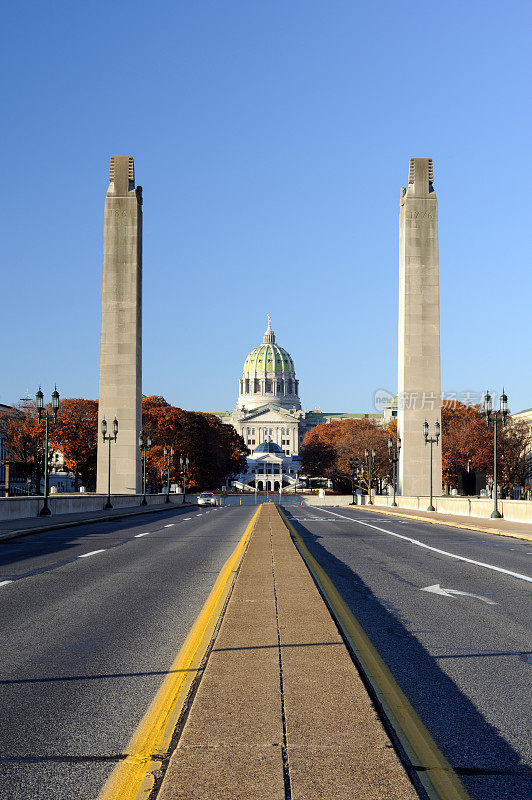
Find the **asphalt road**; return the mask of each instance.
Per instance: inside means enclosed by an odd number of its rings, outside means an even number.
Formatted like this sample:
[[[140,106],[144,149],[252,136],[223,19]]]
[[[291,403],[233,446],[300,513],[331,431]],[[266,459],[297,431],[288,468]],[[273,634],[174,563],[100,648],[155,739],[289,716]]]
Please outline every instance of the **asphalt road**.
[[[312,554],[327,571],[438,744],[459,775],[473,800],[532,800],[531,674],[532,664],[531,616],[532,582],[508,573],[532,577],[532,543],[524,541],[349,509],[286,508]],[[436,586],[468,594],[443,594],[422,590]],[[466,562],[463,558],[483,563],[487,566]]]
[[[207,598],[219,572],[239,541],[254,511],[254,507],[211,509],[182,509],[33,535],[0,544],[0,601],[2,617],[2,645],[0,649],[0,691],[2,714],[0,730],[0,789],[4,800],[94,800],[148,707]]]

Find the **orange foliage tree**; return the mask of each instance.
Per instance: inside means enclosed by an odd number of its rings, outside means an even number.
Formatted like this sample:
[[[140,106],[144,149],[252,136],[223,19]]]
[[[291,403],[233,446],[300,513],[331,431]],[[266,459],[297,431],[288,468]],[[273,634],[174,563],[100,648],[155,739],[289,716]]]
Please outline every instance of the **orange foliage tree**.
[[[502,431],[498,444],[499,464],[498,478],[504,494],[508,494],[512,487],[516,486],[525,487],[529,478],[528,472],[529,464],[527,455],[531,442],[530,431],[525,422],[513,422],[510,416],[508,423]]]
[[[174,457],[170,467],[170,482],[181,483],[179,458],[189,456],[189,472],[187,484],[192,490],[213,489],[219,488],[229,477],[246,469],[246,456],[248,452],[244,441],[232,426],[223,424],[215,415],[198,412],[185,411],[171,405],[160,395],[142,398],[143,431],[150,434],[152,447],[147,463],[147,474],[150,485],[158,488],[166,483],[166,467],[163,453],[164,445],[174,447]]]
[[[50,442],[52,447],[63,454],[67,468],[75,474],[89,489],[94,489],[96,481],[96,469],[98,406],[98,401],[78,398],[60,400],[56,423],[50,426]]]
[[[64,455],[67,468],[73,472],[92,488],[95,483],[96,463],[97,401],[81,399],[60,399],[57,421],[49,423],[49,468],[53,463],[54,450],[60,452]],[[36,486],[40,486],[41,479],[44,473],[44,455],[45,421],[39,422],[36,410],[31,406],[21,405],[0,414],[0,424],[4,431],[7,449],[12,459],[19,467],[23,465],[34,480]],[[49,404],[44,410],[51,414],[51,408]]]
[[[19,405],[0,413],[0,428],[2,429],[8,458],[15,465],[18,470],[22,471],[33,480],[35,486],[39,487],[44,473],[44,450],[45,422],[39,422],[35,408],[23,405]],[[53,450],[49,447],[49,467],[51,466]]]
[[[349,459],[359,459],[360,467],[364,466],[363,484],[368,485],[368,473],[365,465],[364,452],[366,448],[370,451],[374,448],[376,453],[374,467],[372,471],[372,483],[381,486],[392,483],[392,466],[389,460],[387,441],[391,431],[370,419],[363,418],[335,421],[316,426],[305,435],[302,451],[302,471],[310,477],[324,477],[331,480],[335,489],[350,490],[352,470],[349,465]]]
[[[488,428],[483,408],[479,405],[474,406],[457,402],[442,406],[442,471],[443,483],[450,487],[457,487],[461,473],[469,469],[483,471],[488,477],[493,478],[493,425]],[[526,463],[526,451],[530,444],[530,437],[528,426],[522,423],[514,423],[510,416],[504,428],[498,427],[498,481],[504,492],[508,492],[513,486],[525,485]]]
[[[441,451],[442,455],[442,480],[444,485],[455,488],[458,484],[460,475],[463,471],[468,469],[484,471],[488,474],[492,474],[493,449],[493,432],[487,428],[484,414],[480,407],[456,402],[451,404],[443,404],[441,413],[442,425]]]

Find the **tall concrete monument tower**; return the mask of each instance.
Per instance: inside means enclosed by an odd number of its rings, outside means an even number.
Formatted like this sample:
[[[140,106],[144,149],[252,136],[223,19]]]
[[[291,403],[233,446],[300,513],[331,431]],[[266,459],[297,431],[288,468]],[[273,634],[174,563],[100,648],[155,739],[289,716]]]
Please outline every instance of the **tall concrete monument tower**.
[[[430,495],[430,446],[425,444],[423,429],[425,419],[429,424],[430,436],[434,436],[434,424],[441,421],[441,384],[440,351],[438,222],[438,211],[436,195],[433,186],[433,161],[426,158],[410,158],[408,188],[401,188],[400,208],[399,309],[398,400],[398,434],[401,438],[399,469],[399,490],[402,495]],[[433,450],[433,495],[442,495],[441,439]]]
[[[110,166],[110,183],[105,199],[100,363],[97,474],[97,493],[107,493],[109,446],[102,441],[101,422],[105,417],[110,432],[114,418],[118,420],[119,428],[116,443],[111,443],[111,493],[141,493],[141,477],[138,439],[142,422],[141,395],[142,369],[142,187],[135,187],[134,161],[132,156],[112,156]]]

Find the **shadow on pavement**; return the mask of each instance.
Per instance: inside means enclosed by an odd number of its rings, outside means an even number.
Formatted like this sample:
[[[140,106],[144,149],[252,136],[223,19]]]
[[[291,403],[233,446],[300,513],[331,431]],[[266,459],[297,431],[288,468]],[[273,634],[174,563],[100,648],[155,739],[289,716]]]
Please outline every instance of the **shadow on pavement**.
[[[438,745],[460,777],[472,800],[529,800],[532,796],[532,769],[521,761],[520,756],[485,718],[462,691],[440,668],[437,662],[396,616],[389,611],[355,572],[323,547],[318,536],[312,533],[296,520],[292,520],[310,552],[325,570],[387,664],[401,688],[426,725]],[[528,658],[528,652],[511,654]]]

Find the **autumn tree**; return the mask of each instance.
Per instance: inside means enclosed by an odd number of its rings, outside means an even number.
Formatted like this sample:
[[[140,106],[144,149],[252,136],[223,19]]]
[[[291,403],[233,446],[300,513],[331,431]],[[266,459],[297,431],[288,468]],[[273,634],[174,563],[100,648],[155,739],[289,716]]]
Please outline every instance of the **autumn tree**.
[[[530,432],[527,424],[523,422],[513,422],[511,416],[498,437],[498,448],[499,462],[498,479],[505,495],[515,486],[525,486],[527,482],[527,456],[530,446]]]
[[[19,467],[25,467],[28,475],[32,477],[36,486],[40,486],[41,479],[44,473],[44,450],[45,422],[39,422],[35,408],[22,405],[19,405],[0,413],[0,427],[3,432],[6,449],[9,459]],[[50,449],[49,456],[49,465],[51,464],[52,452]]]
[[[485,472],[488,477],[493,478],[493,441],[494,435],[493,426],[487,426],[484,412],[480,405],[473,406],[457,402],[442,406],[442,471],[444,484],[453,487],[457,487],[462,472],[471,469]],[[504,491],[508,491],[514,486],[524,485],[526,469],[526,452],[531,442],[527,424],[513,422],[509,417],[504,428],[498,426],[498,480]]]
[[[316,426],[309,431],[305,437],[302,450],[302,468],[304,473],[312,477],[326,477],[332,481],[334,487],[343,490],[349,490],[351,486],[351,478],[352,470],[349,464],[350,459],[358,458],[361,467],[365,465],[364,453],[366,448],[370,451],[375,450],[375,460],[372,472],[372,483],[389,484],[392,480],[392,466],[389,460],[387,444],[389,431],[369,418],[335,421]],[[368,472],[365,468],[363,482],[368,487]]]
[[[444,485],[457,487],[462,472],[470,469],[483,471],[490,475],[492,471],[493,449],[493,432],[487,428],[484,414],[478,406],[455,402],[451,404],[443,404],[441,412],[442,428],[441,444],[442,450],[442,478]]]
[[[57,418],[56,422],[50,427],[50,441],[54,449],[62,453],[65,459],[66,468],[75,474],[76,478],[80,477],[83,483],[90,488],[94,488],[96,484],[98,401],[78,398],[60,400]]]
[[[246,469],[247,448],[242,438],[232,426],[223,424],[215,415],[205,413],[186,411],[170,405],[162,396],[152,396],[143,399],[142,409],[143,415],[143,430],[151,435],[152,449],[149,456],[147,473],[151,485],[159,487],[165,483],[164,445],[173,446],[175,455],[170,468],[170,481],[180,483],[179,457],[188,455],[190,462],[188,485],[191,489],[217,488],[233,475]]]

